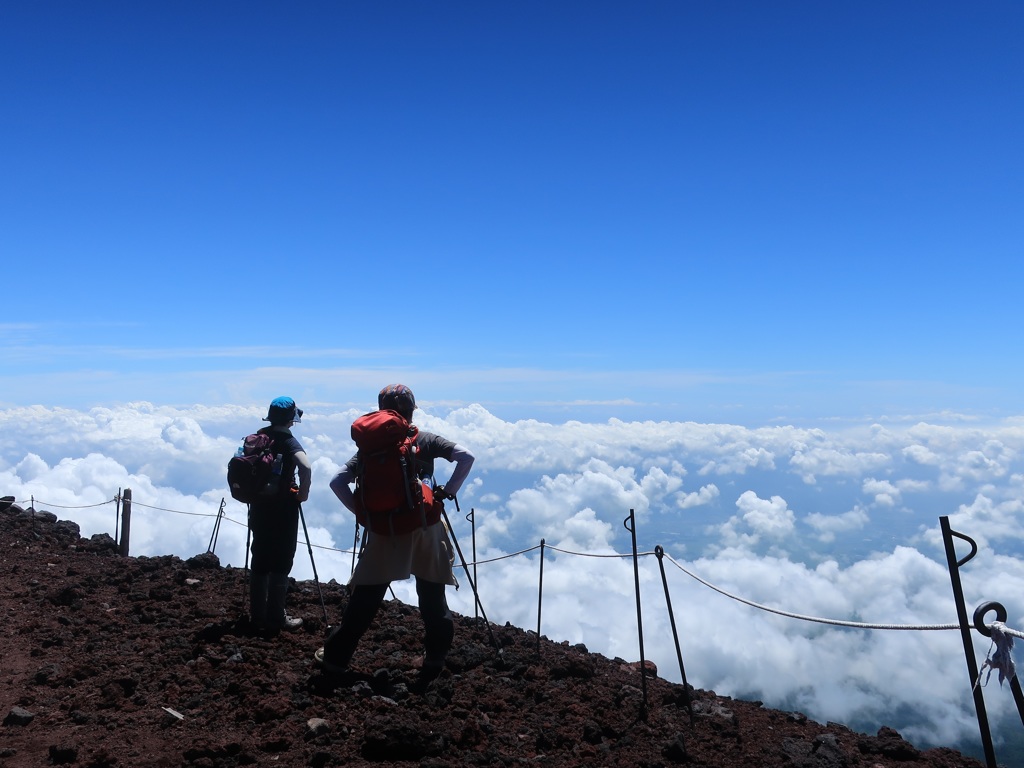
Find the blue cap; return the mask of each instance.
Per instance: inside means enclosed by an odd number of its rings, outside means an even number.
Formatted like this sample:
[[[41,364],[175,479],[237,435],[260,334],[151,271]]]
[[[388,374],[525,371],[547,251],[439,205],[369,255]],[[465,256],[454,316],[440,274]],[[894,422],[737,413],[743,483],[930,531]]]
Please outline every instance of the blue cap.
[[[274,399],[271,403],[267,415],[263,420],[271,422],[271,424],[286,424],[290,422],[301,423],[302,410],[296,407],[295,401],[290,397],[282,396]]]

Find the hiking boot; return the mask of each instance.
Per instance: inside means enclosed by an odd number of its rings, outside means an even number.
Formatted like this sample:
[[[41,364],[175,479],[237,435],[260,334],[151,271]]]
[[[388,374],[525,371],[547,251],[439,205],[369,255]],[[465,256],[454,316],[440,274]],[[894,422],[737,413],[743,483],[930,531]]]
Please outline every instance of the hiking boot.
[[[444,669],[444,665],[427,665],[425,664],[419,669],[418,676],[419,681],[423,683],[428,683],[433,681],[440,677]]]
[[[347,670],[347,666],[334,664],[325,659],[325,648],[321,647],[316,650],[314,654],[314,661],[319,666],[327,673],[335,675],[343,673]]]
[[[250,571],[250,619],[251,625],[261,632],[266,625],[267,621],[267,604],[269,581],[269,573],[264,572]]]
[[[445,666],[445,658],[438,659],[425,656],[421,656],[412,661],[412,667],[418,671],[418,678],[422,681],[426,682],[434,680],[440,676]]]
[[[285,614],[283,623],[279,624],[271,624],[267,623],[251,625],[255,634],[266,639],[275,639],[282,631],[290,633],[298,631],[303,625],[303,619],[289,616]]]

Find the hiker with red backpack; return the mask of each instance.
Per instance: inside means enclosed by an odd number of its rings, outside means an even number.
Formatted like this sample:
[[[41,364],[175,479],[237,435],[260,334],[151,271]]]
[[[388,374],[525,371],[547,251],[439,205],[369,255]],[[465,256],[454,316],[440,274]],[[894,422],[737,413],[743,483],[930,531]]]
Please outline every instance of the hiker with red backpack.
[[[329,483],[332,490],[365,528],[364,547],[349,583],[350,595],[340,624],[329,632],[324,647],[317,650],[314,658],[329,674],[345,671],[360,639],[372,622],[392,581],[414,577],[424,629],[423,676],[433,678],[440,674],[454,637],[454,621],[446,600],[445,585],[458,586],[452,568],[454,553],[445,525],[441,521],[442,499],[451,499],[462,486],[475,459],[472,453],[448,439],[419,429],[411,423],[416,404],[412,391],[406,385],[397,384],[384,387],[378,395],[378,409],[355,420],[351,432],[359,450]],[[443,486],[433,485],[435,458],[455,463],[451,476]]]
[[[291,426],[301,422],[302,411],[291,397],[278,397],[271,402],[265,419],[270,423],[255,434],[268,436],[272,442],[268,449],[275,458],[265,488],[249,503],[249,526],[252,537],[250,583],[250,621],[257,632],[274,635],[282,630],[293,631],[301,627],[303,619],[290,617],[285,610],[290,573],[296,550],[301,503],[307,500],[311,484],[311,464],[300,443],[291,433]]]

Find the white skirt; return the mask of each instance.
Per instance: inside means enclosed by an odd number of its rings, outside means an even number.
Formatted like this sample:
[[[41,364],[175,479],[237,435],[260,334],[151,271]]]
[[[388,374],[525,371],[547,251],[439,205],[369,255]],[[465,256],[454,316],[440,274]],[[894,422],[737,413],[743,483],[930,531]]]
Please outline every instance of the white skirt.
[[[420,527],[411,532],[395,536],[368,533],[365,547],[359,557],[359,561],[349,582],[349,586],[382,584],[408,579],[411,575],[431,582],[459,586],[453,572],[454,552],[444,524],[439,522],[424,528]]]

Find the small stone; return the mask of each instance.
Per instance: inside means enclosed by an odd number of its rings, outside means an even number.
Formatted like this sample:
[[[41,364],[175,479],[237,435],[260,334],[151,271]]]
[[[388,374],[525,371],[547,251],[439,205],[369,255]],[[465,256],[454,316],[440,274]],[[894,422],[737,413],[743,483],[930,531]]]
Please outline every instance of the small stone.
[[[662,755],[668,760],[674,763],[683,763],[688,762],[689,758],[683,733],[679,733],[676,738],[665,746],[662,750]]]
[[[320,718],[312,718],[307,721],[308,735],[313,736],[318,736],[328,732],[330,729],[330,725],[327,720]]]
[[[10,725],[25,726],[31,723],[35,716],[34,714],[20,707],[14,706],[10,711],[3,721],[3,725]]]
[[[55,765],[60,765],[71,764],[77,761],[78,755],[78,749],[74,745],[64,744],[51,745],[48,750],[51,763]]]

